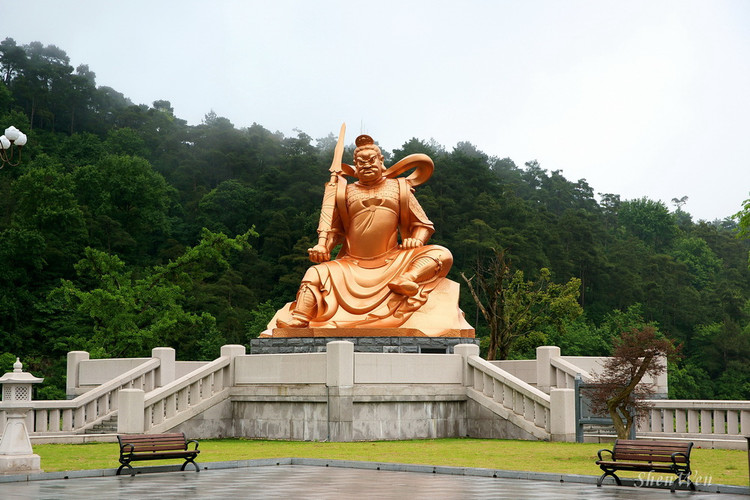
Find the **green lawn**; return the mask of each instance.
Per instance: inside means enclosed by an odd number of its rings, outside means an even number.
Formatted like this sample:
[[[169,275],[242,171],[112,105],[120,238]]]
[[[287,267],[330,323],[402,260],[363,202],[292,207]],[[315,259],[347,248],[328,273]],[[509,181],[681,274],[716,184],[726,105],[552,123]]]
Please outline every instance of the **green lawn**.
[[[214,462],[266,458],[296,457],[471,467],[591,475],[600,475],[600,470],[594,463],[598,449],[610,447],[605,444],[587,444],[527,441],[472,439],[451,439],[344,443],[276,441],[226,439],[222,440],[201,440],[199,462]],[[74,445],[51,444],[34,446],[34,452],[40,455],[42,470],[50,471],[117,468],[118,448],[116,443],[99,443]],[[694,449],[692,455],[693,478],[703,483],[708,482],[715,484],[748,486],[748,456],[745,450]],[[163,462],[141,462],[147,465],[162,463],[180,463],[174,460]],[[637,477],[637,473],[631,474],[623,473],[621,477]]]

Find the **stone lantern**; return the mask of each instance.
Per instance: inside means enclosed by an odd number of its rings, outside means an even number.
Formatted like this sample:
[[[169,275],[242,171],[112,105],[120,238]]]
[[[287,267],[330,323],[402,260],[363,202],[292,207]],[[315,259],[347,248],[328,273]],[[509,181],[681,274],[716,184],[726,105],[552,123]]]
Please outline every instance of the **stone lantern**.
[[[4,410],[6,415],[6,423],[0,444],[0,474],[9,474],[41,472],[40,465],[40,457],[33,453],[25,422],[26,414],[32,407],[32,384],[40,383],[44,379],[35,377],[31,374],[23,371],[21,362],[17,357],[13,372],[8,372],[0,378],[0,383],[2,387],[2,403],[0,403],[0,410]]]

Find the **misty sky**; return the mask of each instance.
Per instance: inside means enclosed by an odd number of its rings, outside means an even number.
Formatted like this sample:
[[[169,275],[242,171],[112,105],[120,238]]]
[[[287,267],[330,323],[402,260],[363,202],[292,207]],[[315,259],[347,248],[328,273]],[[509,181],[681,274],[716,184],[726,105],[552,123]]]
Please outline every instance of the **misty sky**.
[[[547,171],[560,170],[572,182],[584,177],[597,193],[618,193],[626,200],[645,196],[671,205],[672,198],[689,197],[684,209],[698,219],[722,219],[739,211],[750,191],[750,0],[686,0],[572,1],[568,0],[338,1],[175,1],[27,0],[12,7],[6,4],[0,17],[0,38],[11,37],[20,45],[35,41],[56,45],[68,53],[72,65],[87,64],[97,74],[97,85],[111,86],[139,105],[169,99],[177,116],[196,126],[211,109],[240,128],[256,123],[289,136],[298,129],[317,139],[336,132],[346,121],[348,144],[362,131],[371,135],[388,151],[413,138],[437,141],[449,150],[460,141],[468,141],[490,156],[509,157],[520,166],[535,158]]]

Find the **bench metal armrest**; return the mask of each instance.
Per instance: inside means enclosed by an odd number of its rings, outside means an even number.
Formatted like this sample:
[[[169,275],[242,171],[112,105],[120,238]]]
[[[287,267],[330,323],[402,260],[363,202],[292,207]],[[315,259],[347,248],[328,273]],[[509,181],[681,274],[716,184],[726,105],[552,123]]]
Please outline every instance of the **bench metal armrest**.
[[[194,450],[197,450],[199,445],[198,441],[194,440],[188,440],[190,441],[186,441],[186,448],[187,450],[187,445],[191,444],[189,443],[194,443],[195,445]]]
[[[671,458],[674,466],[675,465],[676,466],[689,467],[690,463],[690,460],[688,455],[683,452],[676,452],[671,454]],[[679,456],[684,457],[685,459],[685,463],[677,463],[675,458]]]
[[[126,443],[121,445],[120,450],[121,455],[126,454],[133,453],[134,449],[134,445],[129,443]]]
[[[602,456],[602,452],[607,452],[611,454],[610,460],[615,460],[613,451],[608,449],[602,449],[597,452],[599,460],[604,461],[604,459]]]

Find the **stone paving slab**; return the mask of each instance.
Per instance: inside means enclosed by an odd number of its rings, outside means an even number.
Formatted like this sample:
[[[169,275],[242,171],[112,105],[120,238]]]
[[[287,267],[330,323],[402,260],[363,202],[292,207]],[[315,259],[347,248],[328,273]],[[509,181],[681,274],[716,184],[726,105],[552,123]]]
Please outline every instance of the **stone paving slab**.
[[[677,491],[674,495],[667,489],[606,485],[597,489],[595,476],[579,476],[450,467],[311,459],[284,458],[199,464],[203,471],[179,471],[179,466],[162,466],[140,467],[136,476],[114,476],[115,469],[53,473],[37,475],[23,480],[21,476],[0,478],[0,498],[12,500],[39,499],[76,500],[90,498],[122,499],[263,498],[335,499],[406,498],[410,500],[433,499],[589,499],[593,500],[616,499],[648,500],[690,498],[698,500],[730,499],[735,498],[748,500],[748,488],[724,487],[722,493]]]

